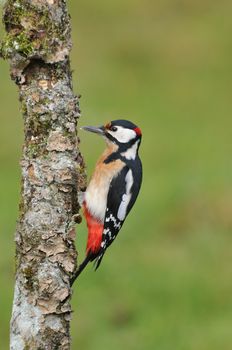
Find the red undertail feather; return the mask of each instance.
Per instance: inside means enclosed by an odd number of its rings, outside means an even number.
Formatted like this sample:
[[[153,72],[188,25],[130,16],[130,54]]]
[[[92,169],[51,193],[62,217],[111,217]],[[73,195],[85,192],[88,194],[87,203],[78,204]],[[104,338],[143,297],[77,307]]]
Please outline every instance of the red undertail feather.
[[[93,217],[86,207],[86,203],[84,201],[83,206],[84,215],[86,219],[88,230],[88,237],[86,250],[86,254],[93,253],[97,253],[100,249],[101,244],[102,240],[103,226],[103,224]]]

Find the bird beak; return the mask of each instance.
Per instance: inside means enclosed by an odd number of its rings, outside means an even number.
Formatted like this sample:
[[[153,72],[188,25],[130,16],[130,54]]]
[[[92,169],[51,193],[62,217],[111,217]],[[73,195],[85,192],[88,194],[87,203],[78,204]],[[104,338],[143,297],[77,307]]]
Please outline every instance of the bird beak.
[[[91,132],[101,135],[105,135],[104,128],[103,126],[99,127],[88,126],[84,126],[80,128],[80,129]]]

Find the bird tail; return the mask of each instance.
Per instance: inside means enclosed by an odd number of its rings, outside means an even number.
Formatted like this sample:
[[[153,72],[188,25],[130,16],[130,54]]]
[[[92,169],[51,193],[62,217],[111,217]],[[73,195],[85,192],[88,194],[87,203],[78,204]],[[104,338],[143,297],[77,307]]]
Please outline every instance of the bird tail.
[[[70,281],[70,285],[72,286],[75,281],[87,265],[90,260],[91,262],[91,256],[89,255],[87,255],[83,262],[79,265],[78,269],[76,270]]]
[[[101,263],[102,259],[104,255],[104,251],[101,255],[98,255],[98,256],[94,262],[94,265],[95,271],[98,269]]]
[[[75,281],[76,280],[87,265],[89,262],[95,260],[94,263],[95,272],[99,267],[100,265],[105,252],[102,252],[101,254],[96,257],[96,255],[94,254],[88,254],[84,260],[79,266],[77,270],[75,271],[73,276],[72,277],[70,281],[70,285],[72,286]]]

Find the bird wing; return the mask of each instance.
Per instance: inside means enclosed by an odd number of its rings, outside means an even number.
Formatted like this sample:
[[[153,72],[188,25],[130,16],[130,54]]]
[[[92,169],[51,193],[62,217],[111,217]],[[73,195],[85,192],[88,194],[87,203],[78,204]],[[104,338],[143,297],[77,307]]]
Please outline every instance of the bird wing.
[[[101,249],[98,256],[96,260],[96,270],[99,266],[101,261],[104,254],[106,250],[114,240],[122,226],[125,219],[127,215],[133,204],[131,206],[132,194],[132,189],[134,182],[132,170],[127,166],[125,165],[122,169],[117,176],[112,179],[109,190],[107,200],[107,206],[106,213],[104,221],[104,228],[102,236]]]

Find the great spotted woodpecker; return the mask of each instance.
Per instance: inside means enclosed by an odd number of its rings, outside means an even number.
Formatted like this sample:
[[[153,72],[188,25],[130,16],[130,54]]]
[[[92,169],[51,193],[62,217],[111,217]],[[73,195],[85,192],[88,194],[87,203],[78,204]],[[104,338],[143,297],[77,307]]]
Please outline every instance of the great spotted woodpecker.
[[[86,257],[74,275],[71,281],[74,281],[89,262],[94,260],[96,269],[98,268],[107,249],[115,239],[124,222],[125,219],[135,202],[139,192],[142,180],[142,165],[138,153],[142,135],[140,128],[129,121],[123,120],[115,120],[103,126],[99,127],[86,126],[81,129],[101,135],[105,139],[107,147],[98,161],[84,196],[83,207],[84,215],[87,221],[88,233],[88,237],[86,251]]]

